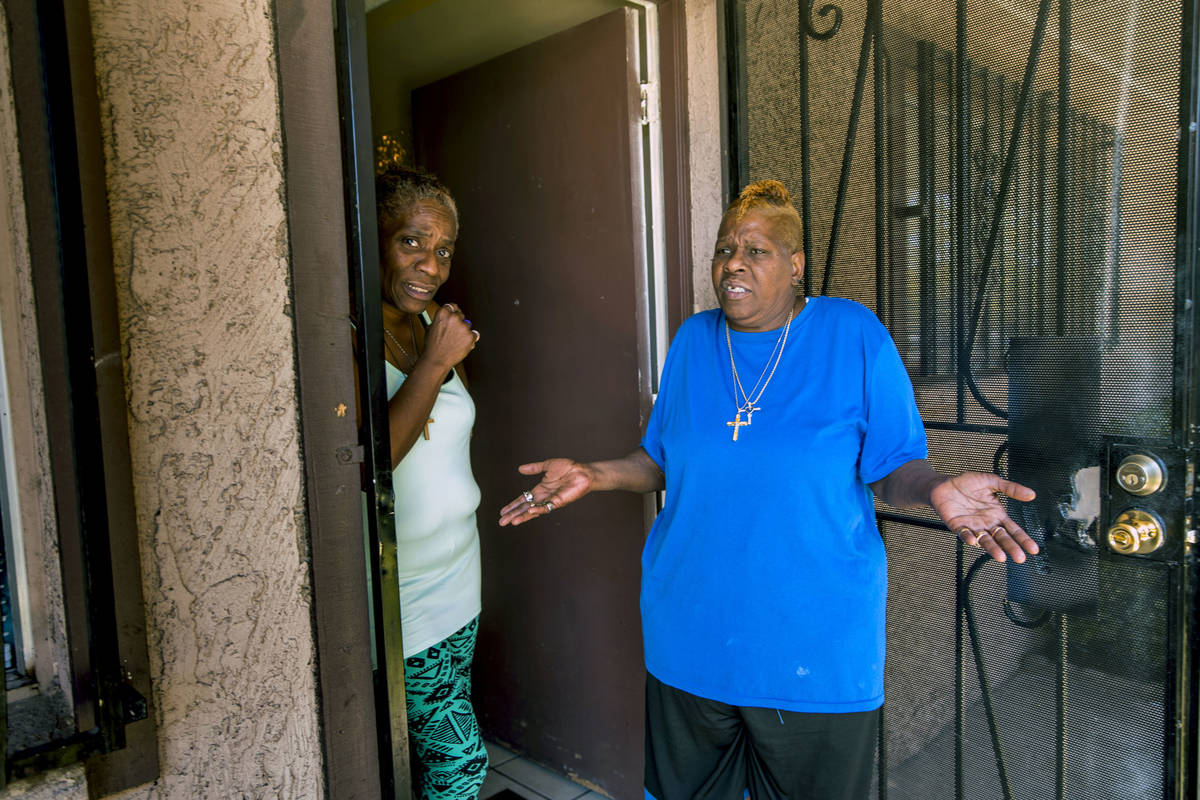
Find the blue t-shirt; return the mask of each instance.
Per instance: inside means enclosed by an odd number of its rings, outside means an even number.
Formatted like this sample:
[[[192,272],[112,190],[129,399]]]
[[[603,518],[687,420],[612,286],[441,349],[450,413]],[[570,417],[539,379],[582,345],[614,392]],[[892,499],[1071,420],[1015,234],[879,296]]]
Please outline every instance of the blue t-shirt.
[[[793,321],[782,358],[750,424],[732,441],[735,399],[723,314],[717,309],[696,314],[681,325],[668,353],[659,394],[641,445],[666,475],[666,500],[643,551],[641,604],[646,667],[659,681],[696,695],[729,704],[808,712],[869,711],[882,705],[887,569],[869,485],[908,461],[927,456],[926,439],[910,381],[889,334],[870,310],[849,300],[817,296]],[[748,393],[767,363],[780,331],[730,334],[741,380]]]

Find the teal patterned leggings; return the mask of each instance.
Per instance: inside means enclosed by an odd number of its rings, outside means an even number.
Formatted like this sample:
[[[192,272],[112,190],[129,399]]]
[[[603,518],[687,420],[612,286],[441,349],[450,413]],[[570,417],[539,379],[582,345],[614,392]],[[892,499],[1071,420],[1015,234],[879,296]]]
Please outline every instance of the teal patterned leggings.
[[[478,794],[485,777],[488,763],[487,755],[472,707],[470,671],[478,625],[478,617],[445,640],[405,660],[405,678],[409,733],[417,757],[413,767],[415,795],[420,800],[473,800]]]

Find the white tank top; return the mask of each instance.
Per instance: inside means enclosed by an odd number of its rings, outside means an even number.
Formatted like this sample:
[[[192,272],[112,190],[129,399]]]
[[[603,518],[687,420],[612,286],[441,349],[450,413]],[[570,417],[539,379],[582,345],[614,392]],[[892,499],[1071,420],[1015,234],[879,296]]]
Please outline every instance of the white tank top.
[[[455,370],[448,381],[441,386],[430,415],[434,422],[428,424],[428,440],[422,433],[394,471],[395,521],[404,657],[408,658],[445,639],[479,615],[481,608],[481,581],[480,552],[475,513],[480,501],[480,491],[471,472],[469,447],[476,406]],[[388,398],[392,397],[406,378],[403,372],[387,362]]]

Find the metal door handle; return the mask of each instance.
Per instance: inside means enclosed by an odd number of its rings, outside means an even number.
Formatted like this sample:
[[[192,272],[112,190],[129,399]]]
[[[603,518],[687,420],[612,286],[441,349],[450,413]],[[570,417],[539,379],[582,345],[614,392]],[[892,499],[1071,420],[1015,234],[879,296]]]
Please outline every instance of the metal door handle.
[[[1134,508],[1126,510],[1119,515],[1108,531],[1108,544],[1113,551],[1125,555],[1143,555],[1153,552],[1161,547],[1165,540],[1165,527],[1160,519],[1153,513]]]

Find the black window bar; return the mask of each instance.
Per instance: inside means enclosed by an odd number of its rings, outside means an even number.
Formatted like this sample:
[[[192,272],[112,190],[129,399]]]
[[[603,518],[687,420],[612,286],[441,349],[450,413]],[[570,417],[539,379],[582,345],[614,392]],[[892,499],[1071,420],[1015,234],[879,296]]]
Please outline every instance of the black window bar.
[[[965,289],[971,299],[966,351],[971,357],[968,372],[1003,371],[1008,339],[1014,336],[1102,332],[1107,343],[1116,345],[1120,249],[1120,141],[1113,127],[1079,113],[1069,115],[1069,216],[1078,228],[1061,270],[1046,270],[1047,247],[1055,242],[1055,208],[1049,204],[1056,178],[1053,163],[1046,165],[1047,130],[1054,124],[1053,93],[1043,92],[1034,101],[1004,77],[968,64],[973,105],[979,110],[971,130],[970,180],[966,219],[971,265]],[[950,271],[951,213],[949,171],[949,137],[937,135],[951,124],[952,55],[927,42],[919,42],[915,51],[918,185],[915,205],[894,207],[893,216],[918,219],[917,250],[911,256],[919,279],[912,287],[918,302],[897,308],[893,299],[888,309],[891,326],[904,325],[903,307],[916,308],[918,340],[913,349],[901,347],[907,366],[914,375],[933,377],[954,376],[959,355],[945,346],[946,332],[958,324],[955,314],[956,274]],[[910,269],[903,251],[889,258],[887,285],[906,287],[900,272]],[[1032,314],[1014,314],[1015,297],[1038,297]],[[1105,269],[1111,290],[1102,294],[1088,273]],[[1017,133],[1005,144],[1001,136],[1014,127]],[[1066,285],[1085,287],[1072,295],[1065,291]],[[1106,302],[1107,319],[1098,315]]]

